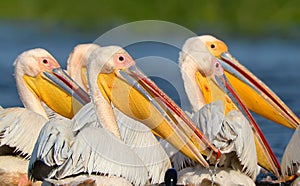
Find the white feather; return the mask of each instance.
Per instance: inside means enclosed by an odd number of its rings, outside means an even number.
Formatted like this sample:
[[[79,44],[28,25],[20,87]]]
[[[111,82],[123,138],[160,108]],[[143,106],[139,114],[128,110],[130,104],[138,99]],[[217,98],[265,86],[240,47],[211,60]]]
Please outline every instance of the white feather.
[[[147,170],[143,162],[130,148],[111,133],[102,128],[98,128],[88,127],[79,132],[75,139],[74,143],[71,149],[71,155],[65,163],[56,170],[53,174],[57,178],[62,178],[76,174],[84,172],[89,174],[96,173],[104,174],[122,177],[137,185],[145,185],[148,179]]]
[[[7,145],[11,147],[15,147],[17,151],[19,151],[28,158],[29,158],[32,151],[34,147],[35,141],[38,137],[40,131],[43,126],[47,121],[44,117],[34,112],[24,108],[20,108],[16,107],[17,108],[9,108],[0,110],[0,126],[1,136],[0,145]]]
[[[224,115],[224,109],[222,101],[216,101],[206,105],[204,107],[194,114],[193,119],[199,126],[200,130],[202,130],[206,136],[210,139],[217,148],[219,148],[224,155],[221,160],[220,165],[230,166],[230,167],[243,172],[249,176],[254,179],[257,174],[257,163],[256,150],[253,133],[246,119],[242,114],[242,113],[236,110],[233,110],[228,113],[226,117]],[[232,152],[234,152],[233,157]]]
[[[71,126],[73,131],[79,131],[85,127],[91,127],[102,128],[102,126],[98,120],[94,107],[93,103],[90,102],[80,109],[78,113],[72,118],[72,126]]]
[[[132,119],[122,113],[116,108],[114,108],[114,112],[116,116],[117,123],[118,123],[123,142],[126,144],[141,158],[146,166],[149,173],[149,177],[151,178],[151,184],[159,183],[163,182],[165,173],[167,169],[171,168],[171,163],[168,156],[163,148],[159,142],[153,134],[149,128],[140,122]]]
[[[48,121],[42,129],[38,138],[35,145],[29,165],[29,170],[33,168],[34,162],[38,160],[42,160],[47,166],[58,166],[62,164],[68,158],[69,154],[70,148],[73,142],[74,135],[71,129],[71,123],[69,119],[58,118],[60,119],[55,119]]]
[[[298,126],[288,144],[283,155],[281,164],[282,170],[283,175],[288,176],[295,175],[299,175],[300,173],[299,167],[300,165],[300,127]]]
[[[148,172],[142,160],[132,151],[130,147],[116,137],[111,133],[101,127],[97,120],[92,121],[95,115],[95,111],[92,109],[92,105],[86,105],[73,119],[72,121],[67,119],[54,119],[48,122],[42,130],[33,152],[29,167],[29,174],[32,174],[35,161],[41,161],[51,167],[55,167],[47,177],[50,178],[62,179],[66,177],[82,173],[90,174],[95,173],[106,174],[114,176],[121,176],[127,179],[131,182],[137,185],[144,185],[148,179]]]

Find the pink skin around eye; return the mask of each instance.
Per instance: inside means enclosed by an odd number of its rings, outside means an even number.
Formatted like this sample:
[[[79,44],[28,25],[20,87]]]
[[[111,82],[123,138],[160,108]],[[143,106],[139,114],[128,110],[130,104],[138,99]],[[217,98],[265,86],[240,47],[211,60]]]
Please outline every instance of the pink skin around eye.
[[[41,69],[50,70],[57,68],[61,67],[60,66],[55,60],[49,57],[43,57],[39,58],[39,65],[43,68]]]
[[[131,66],[135,65],[135,63],[133,59],[127,54],[115,54],[114,59],[115,67],[120,69],[123,68],[127,68]]]
[[[212,62],[213,66],[214,72],[216,75],[220,75],[219,76],[224,74],[224,70],[220,63],[219,63],[217,59],[213,58]]]

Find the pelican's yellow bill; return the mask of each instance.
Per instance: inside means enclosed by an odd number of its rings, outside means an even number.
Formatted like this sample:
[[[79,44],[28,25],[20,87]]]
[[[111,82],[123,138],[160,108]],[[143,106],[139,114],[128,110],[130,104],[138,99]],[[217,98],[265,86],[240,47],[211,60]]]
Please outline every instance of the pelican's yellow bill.
[[[251,110],[256,113],[268,119],[285,126],[294,129],[300,124],[300,120],[284,102],[267,86],[246,68],[230,55],[228,52],[225,52],[220,56],[222,65],[224,67],[225,73],[229,81],[236,91],[238,95],[243,101],[246,106]]]
[[[236,91],[238,95],[243,101],[246,106],[251,110],[256,113],[266,118],[275,122],[283,125],[290,128],[294,129],[298,126],[300,122],[298,118],[276,95],[272,93],[271,96],[273,96],[281,106],[279,106],[267,96],[264,94],[260,94],[247,84],[238,78],[236,76],[225,70],[225,73],[230,82]],[[260,83],[259,80],[258,83]]]
[[[39,75],[35,77],[31,77],[26,75],[23,76],[24,80],[26,84],[34,94],[38,97],[50,108],[54,111],[63,116],[68,118],[72,118],[73,117],[75,113],[77,113],[82,106],[79,102],[61,88],[57,86],[42,75]]]

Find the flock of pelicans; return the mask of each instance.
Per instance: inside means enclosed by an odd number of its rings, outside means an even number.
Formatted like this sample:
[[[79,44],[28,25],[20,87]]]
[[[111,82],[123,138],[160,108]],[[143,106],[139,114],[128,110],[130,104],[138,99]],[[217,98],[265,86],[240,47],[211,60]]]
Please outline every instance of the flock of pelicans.
[[[143,185],[160,184],[165,181],[165,173],[175,169],[178,177],[172,177],[166,185],[170,183],[181,185],[255,185],[256,177],[262,169],[271,173],[278,178],[272,182],[293,181],[295,185],[298,181],[300,158],[300,133],[297,127],[300,123],[298,117],[262,82],[231,56],[226,45],[221,41],[211,36],[206,35],[187,39],[179,56],[179,63],[186,93],[193,109],[193,114],[182,111],[173,101],[136,67],[135,62],[125,50],[117,46],[101,46],[94,44],[81,44],[75,47],[69,57],[67,69],[63,70],[53,56],[43,49],[34,49],[26,51],[19,55],[14,63],[17,89],[25,108],[0,108],[0,182],[9,185]],[[286,127],[296,129],[284,153],[281,164],[278,161],[259,127],[249,110]]]

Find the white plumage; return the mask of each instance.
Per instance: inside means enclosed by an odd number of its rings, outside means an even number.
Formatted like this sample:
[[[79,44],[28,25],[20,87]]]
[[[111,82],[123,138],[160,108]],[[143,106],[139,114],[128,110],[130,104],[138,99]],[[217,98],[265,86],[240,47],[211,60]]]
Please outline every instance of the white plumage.
[[[28,160],[31,154],[36,140],[41,129],[48,119],[47,115],[42,105],[42,101],[25,83],[23,76],[25,75],[34,77],[45,71],[59,67],[59,65],[56,61],[46,50],[38,48],[26,51],[18,56],[14,63],[15,69],[15,77],[19,95],[21,100],[23,103],[25,108],[21,108],[19,107],[0,109],[0,143],[1,165],[1,172],[14,173],[16,176],[18,173],[26,175],[27,171]],[[7,184],[12,184],[8,176],[0,179]],[[42,62],[45,59],[47,60],[47,65]],[[7,162],[11,162],[10,166],[6,166]]]
[[[236,110],[231,110],[225,117],[223,104],[221,101],[217,101],[210,104],[205,105],[204,107],[194,114],[193,119],[199,126],[198,126],[211,141],[220,149],[223,154],[220,161],[219,165],[237,170],[239,170],[249,176],[253,179],[255,179],[257,174],[257,160],[255,148],[254,138],[250,128],[248,122],[242,114],[242,113]]]
[[[300,176],[300,133],[300,127],[298,126],[288,144],[283,155],[281,163],[282,170],[282,174],[285,176],[290,176],[295,175]]]
[[[152,183],[159,183],[163,181],[164,172],[171,166],[169,159],[160,145],[149,129],[145,126],[141,126],[141,123],[134,120],[126,116],[109,104],[105,103],[106,100],[99,102],[103,97],[97,87],[96,82],[90,80],[98,76],[94,68],[88,68],[89,78],[89,86],[92,90],[91,95],[93,102],[86,105],[78,112],[72,120],[61,119],[53,120],[47,123],[40,135],[33,152],[29,167],[29,175],[36,179],[41,179],[48,178],[47,180],[55,183],[54,179],[59,179],[58,182],[65,183],[68,177],[83,174],[98,176],[121,177],[136,185],[145,185],[150,178]],[[110,120],[115,120],[118,124],[118,130],[113,131],[120,131],[120,137],[114,133],[110,132],[105,126],[113,124],[111,123],[102,124]],[[121,48],[106,47],[98,50],[104,50],[106,55],[113,55],[115,51],[124,52]],[[105,112],[111,108],[114,115],[108,115],[112,112]],[[104,119],[102,113],[106,115]],[[41,173],[41,169],[46,171]]]
[[[199,38],[190,38],[185,43],[180,54],[179,63],[186,92],[194,112],[192,117],[194,121],[205,135],[223,154],[219,163],[209,157],[208,158],[211,164],[218,166],[215,177],[220,177],[224,176],[232,181],[229,185],[233,183],[237,184],[231,175],[249,176],[252,179],[245,179],[244,184],[254,185],[253,181],[257,175],[257,165],[256,150],[252,130],[247,120],[239,110],[232,110],[225,115],[224,106],[225,94],[220,96],[221,100],[208,104],[206,103],[202,93],[198,85],[196,73],[200,73],[210,81],[216,83],[216,76],[223,75],[223,69],[216,59],[208,52],[205,46]],[[195,184],[205,183],[204,180],[199,178],[200,177],[209,176],[212,180],[211,173],[206,174],[198,171],[197,166],[194,171],[195,163],[185,158],[179,153],[172,157],[173,163],[180,169],[184,169],[179,172],[181,176],[179,184],[185,184],[183,180],[190,179],[193,175],[197,175],[199,179],[193,179]],[[219,184],[224,185],[225,183],[221,178]],[[186,173],[187,171],[193,169],[192,173]],[[216,93],[212,92],[213,97]],[[211,167],[212,171],[215,167]],[[226,174],[222,173],[226,170]],[[185,168],[186,166],[190,168]]]

